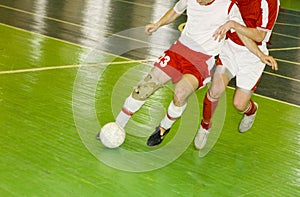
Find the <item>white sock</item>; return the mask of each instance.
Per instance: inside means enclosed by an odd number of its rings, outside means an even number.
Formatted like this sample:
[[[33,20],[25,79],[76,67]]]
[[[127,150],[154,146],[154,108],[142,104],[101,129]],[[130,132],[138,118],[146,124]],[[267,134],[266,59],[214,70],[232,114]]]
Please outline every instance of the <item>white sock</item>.
[[[162,120],[160,124],[161,127],[165,129],[169,129],[180,116],[181,118],[181,116],[186,108],[187,104],[187,103],[184,105],[180,107],[174,105],[173,101],[169,104],[168,111],[164,118]]]
[[[116,121],[120,126],[124,128],[133,114],[140,109],[145,102],[146,101],[135,100],[132,96],[131,94],[125,101],[125,102],[122,109],[118,115],[116,119]]]

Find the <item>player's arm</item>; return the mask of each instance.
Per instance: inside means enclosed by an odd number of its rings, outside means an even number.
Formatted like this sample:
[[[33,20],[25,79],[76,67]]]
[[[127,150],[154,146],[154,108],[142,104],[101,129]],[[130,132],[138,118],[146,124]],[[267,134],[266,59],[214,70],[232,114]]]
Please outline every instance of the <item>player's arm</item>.
[[[264,21],[268,21],[267,23],[260,27],[252,28],[248,27],[242,22],[235,20],[231,19],[228,21],[223,25],[219,27],[213,36],[216,40],[219,36],[219,40],[225,37],[226,36],[226,32],[230,30],[231,29],[242,35],[247,37],[257,42],[268,42],[270,38],[272,31],[273,28],[278,15],[279,9],[279,0],[274,0],[269,2],[269,4],[265,5],[260,9],[262,9],[262,13],[267,13],[262,16],[262,20]]]
[[[255,55],[260,58],[261,61],[266,64],[272,67],[273,70],[278,70],[278,65],[276,61],[272,56],[264,54],[259,48],[255,42],[251,39],[243,35],[238,33],[238,35],[241,40],[244,44],[249,50],[250,51]]]
[[[176,13],[174,9],[172,8],[164,14],[157,22],[150,24],[147,25],[145,29],[145,32],[149,35],[150,35],[154,32],[157,31],[158,28],[162,26],[166,25],[172,22],[181,15],[177,13]]]
[[[265,41],[266,36],[267,34],[267,30],[263,29],[250,28],[246,26],[243,20],[240,12],[239,9],[236,4],[233,4],[233,5],[229,13],[229,20],[219,27],[215,32],[213,36],[215,40],[219,40],[220,41],[226,37],[226,33],[229,31],[234,31],[237,33],[247,37],[257,42]]]
[[[157,22],[150,24],[147,25],[145,29],[145,32],[149,35],[150,35],[154,32],[158,30],[159,27],[172,23],[175,20],[185,11],[186,7],[187,0],[181,0],[179,1],[178,1],[174,7],[174,8],[169,9]]]
[[[262,30],[254,28],[251,28],[247,27],[235,22],[236,21],[230,21],[231,24],[232,22],[232,27],[236,32],[253,40],[257,42],[261,42],[265,40],[268,30]]]
[[[228,21],[224,24],[218,28],[214,35],[215,38],[219,36],[219,40],[220,38],[224,38],[226,36],[226,32],[230,30],[231,29],[235,30],[236,32],[253,40],[257,42],[261,42],[265,40],[268,30],[262,30],[254,28],[247,27],[236,22],[236,21],[231,20],[229,21]]]
[[[247,27],[235,22],[236,21],[230,21],[229,24],[231,27],[233,29],[238,33],[251,39],[257,42],[268,42],[269,40],[278,15],[280,1],[278,0],[272,0],[267,3],[268,4],[263,4],[261,7],[262,13],[263,13],[261,17],[262,17],[263,24],[260,25],[262,26],[258,26],[255,28],[251,28]]]

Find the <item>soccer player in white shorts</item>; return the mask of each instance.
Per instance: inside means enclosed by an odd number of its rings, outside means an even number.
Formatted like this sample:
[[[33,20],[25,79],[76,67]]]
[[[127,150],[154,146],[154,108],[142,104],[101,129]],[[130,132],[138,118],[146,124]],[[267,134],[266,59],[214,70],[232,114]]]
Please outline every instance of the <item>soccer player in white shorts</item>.
[[[250,129],[254,122],[258,107],[258,104],[251,100],[251,96],[257,87],[266,64],[267,64],[277,71],[278,67],[276,61],[273,59],[266,59],[263,55],[247,49],[248,45],[254,43],[249,43],[245,38],[254,40],[264,54],[269,54],[266,45],[270,38],[271,33],[279,12],[279,0],[254,0],[250,1],[246,0],[236,0],[246,27],[233,21],[228,21],[215,32],[214,37],[222,39],[226,33],[228,38],[225,42],[223,47],[219,55],[217,62],[216,70],[213,77],[211,86],[204,99],[203,116],[200,128],[194,142],[196,149],[203,149],[205,145],[209,133],[212,126],[212,118],[220,97],[225,90],[230,80],[234,77],[236,77],[236,87],[234,98],[234,107],[240,112],[244,114],[239,126],[239,131],[243,133]]]
[[[176,3],[175,7],[170,9],[160,20],[155,23],[146,26],[146,33],[150,35],[159,28],[172,22],[186,10],[187,12],[187,21],[184,29],[178,41],[167,50],[159,59],[151,71],[137,86],[126,100],[121,110],[116,119],[116,121],[121,127],[125,127],[131,116],[142,107],[148,97],[170,80],[176,84],[174,92],[174,96],[168,108],[166,115],[152,134],[147,141],[147,145],[152,146],[160,144],[168,132],[175,121],[180,118],[186,107],[188,97],[196,90],[204,86],[210,80],[211,70],[214,65],[214,57],[220,52],[224,39],[220,42],[214,40],[213,35],[215,31],[219,26],[227,21],[232,20],[242,24],[243,21],[236,5],[229,0],[181,0]]]

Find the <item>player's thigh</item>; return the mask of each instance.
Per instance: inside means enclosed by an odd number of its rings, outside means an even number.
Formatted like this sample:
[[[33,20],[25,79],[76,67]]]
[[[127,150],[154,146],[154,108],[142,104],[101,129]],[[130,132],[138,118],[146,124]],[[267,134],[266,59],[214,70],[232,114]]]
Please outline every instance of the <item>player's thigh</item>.
[[[175,104],[181,105],[185,104],[187,99],[194,91],[198,89],[198,85],[199,83],[197,78],[191,74],[184,74],[179,82],[176,84],[174,92],[174,96]]]
[[[143,79],[143,80],[138,83],[138,84],[134,89],[132,93],[132,97],[137,100],[141,100],[141,101],[145,100],[150,96],[165,83],[170,80],[170,79],[171,78],[158,68],[154,67]]]
[[[225,90],[228,84],[232,77],[232,76],[227,69],[227,72],[226,69],[217,69],[221,67],[217,66],[216,70],[213,76],[211,84],[209,91],[210,91],[210,95],[211,97],[216,99],[220,97]]]
[[[168,82],[171,78],[163,71],[157,67],[156,66],[152,68],[149,74],[159,82],[162,84],[164,84]]]

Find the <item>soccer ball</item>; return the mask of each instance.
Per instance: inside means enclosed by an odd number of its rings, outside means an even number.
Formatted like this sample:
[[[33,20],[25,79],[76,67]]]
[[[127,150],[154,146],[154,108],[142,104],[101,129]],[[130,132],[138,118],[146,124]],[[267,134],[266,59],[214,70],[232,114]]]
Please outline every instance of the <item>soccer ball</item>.
[[[111,122],[106,124],[101,128],[100,135],[100,140],[104,146],[108,147],[109,148],[114,148],[118,147],[125,141],[125,137],[126,135],[124,129],[114,122]]]

